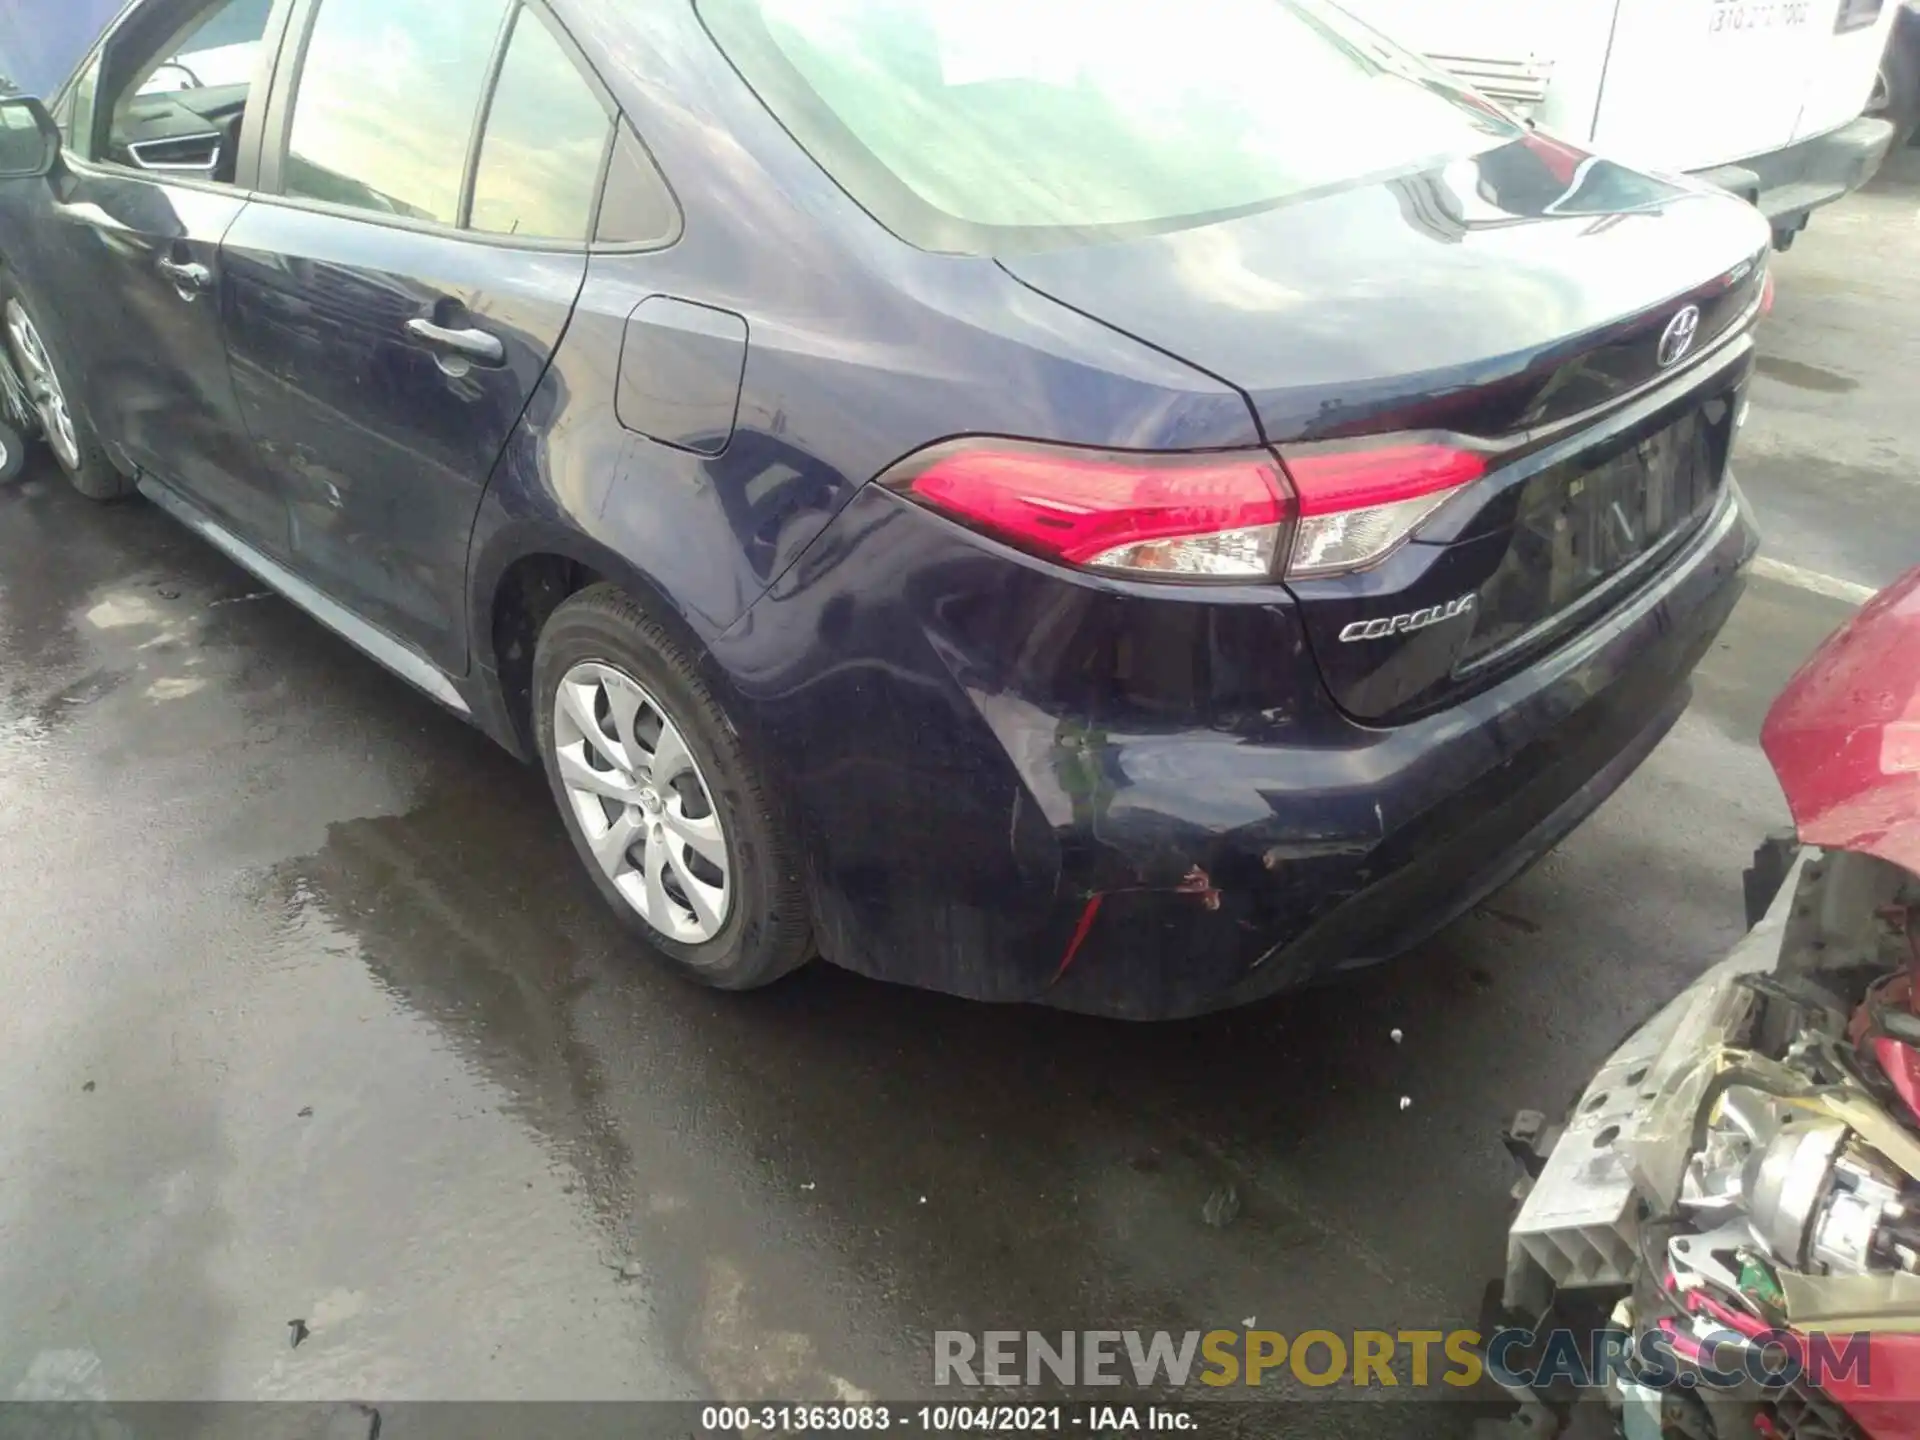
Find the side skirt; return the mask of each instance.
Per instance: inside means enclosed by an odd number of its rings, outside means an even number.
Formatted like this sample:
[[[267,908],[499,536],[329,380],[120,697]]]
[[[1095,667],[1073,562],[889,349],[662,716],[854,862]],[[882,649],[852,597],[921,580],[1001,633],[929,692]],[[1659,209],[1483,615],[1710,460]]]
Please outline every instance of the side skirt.
[[[365,621],[272,558],[243,541],[192,502],[144,474],[138,482],[138,491],[156,506],[206,539],[225,555],[368,656],[462,717],[472,718],[471,707],[451,678],[426,658]]]

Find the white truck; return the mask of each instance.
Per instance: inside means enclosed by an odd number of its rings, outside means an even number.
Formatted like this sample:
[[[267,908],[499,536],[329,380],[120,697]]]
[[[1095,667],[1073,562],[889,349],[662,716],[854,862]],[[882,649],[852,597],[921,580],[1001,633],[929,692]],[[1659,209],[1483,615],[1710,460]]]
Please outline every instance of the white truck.
[[[1777,246],[1788,246],[1814,209],[1847,194],[1873,176],[1895,133],[1888,120],[1864,115],[1901,0],[1342,0],[1344,8],[1554,135],[1644,168],[1691,174],[1751,199],[1772,222]]]

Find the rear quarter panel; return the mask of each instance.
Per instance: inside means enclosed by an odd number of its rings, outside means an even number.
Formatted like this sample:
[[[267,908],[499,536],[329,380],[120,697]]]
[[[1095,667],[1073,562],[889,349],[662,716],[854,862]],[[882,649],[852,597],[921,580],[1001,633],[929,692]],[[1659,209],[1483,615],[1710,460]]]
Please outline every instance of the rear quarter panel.
[[[681,238],[661,251],[594,254],[573,322],[545,382],[497,472],[473,539],[475,636],[485,637],[491,584],[517,556],[566,534],[671,606],[703,644],[725,631],[863,485],[904,454],[957,433],[993,433],[1137,449],[1222,448],[1259,442],[1245,399],[1229,387],[1024,289],[987,260],[917,252],[882,229],[794,144],[720,55],[689,4],[604,7],[575,2],[560,13],[654,155],[685,212]],[[631,317],[665,297],[741,317],[748,336],[735,429],[718,453],[700,437],[677,433],[657,439],[626,429],[616,408]]]

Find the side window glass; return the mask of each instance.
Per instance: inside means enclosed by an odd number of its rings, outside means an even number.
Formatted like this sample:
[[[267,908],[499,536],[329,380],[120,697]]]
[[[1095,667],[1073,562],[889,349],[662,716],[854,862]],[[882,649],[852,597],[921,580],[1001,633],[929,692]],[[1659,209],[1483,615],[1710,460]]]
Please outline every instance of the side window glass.
[[[457,223],[468,146],[508,0],[321,0],[298,82],[282,187],[287,195],[450,225]]]
[[[211,3],[178,6],[179,20],[156,39],[149,28],[110,45],[107,57],[111,94],[97,94],[99,69],[91,70],[76,99],[71,140],[83,155],[96,132],[95,109],[104,109],[106,135],[96,158],[161,174],[232,183],[239,141],[271,8],[271,0],[215,0]]]
[[[470,228],[492,234],[584,242],[588,235],[612,127],[610,115],[541,16],[530,8],[520,11],[490,107],[475,182]]]
[[[260,47],[272,7],[271,0],[226,0],[209,8],[203,6],[197,16],[165,50],[137,88],[140,95],[167,94],[190,90],[249,86],[258,62]]]
[[[595,240],[608,244],[666,245],[678,237],[681,223],[678,205],[654,161],[633,130],[623,121],[618,130]]]

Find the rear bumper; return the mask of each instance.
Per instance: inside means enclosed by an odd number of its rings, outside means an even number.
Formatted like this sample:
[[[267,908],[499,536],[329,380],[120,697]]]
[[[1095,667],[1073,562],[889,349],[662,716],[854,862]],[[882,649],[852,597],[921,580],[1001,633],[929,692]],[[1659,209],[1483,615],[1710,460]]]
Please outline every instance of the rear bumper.
[[[1686,704],[1688,676],[1731,612],[1756,541],[1738,487],[1730,483],[1712,516],[1633,600],[1535,664],[1453,708],[1395,728],[1364,727],[1336,710],[1320,681],[1294,607],[1271,589],[1172,596],[1163,588],[1082,581],[993,546],[873,486],[857,497],[813,549],[714,651],[789,793],[805,838],[817,939],[826,957],[866,974],[988,1000],[1031,1001],[1131,1019],[1173,1018],[1224,1008],[1406,949],[1513,876],[1575,826],[1637,767]]]
[[[1874,176],[1894,139],[1894,125],[1877,117],[1863,116],[1832,132],[1732,164],[1694,173],[1694,177],[1741,196],[1757,206],[1777,230],[1791,231],[1803,227],[1811,210],[1845,197]]]
[[[1141,938],[1166,933],[1166,898],[1120,896],[1115,915],[1101,914],[1073,966],[1045,999],[1066,1008],[1125,1014],[1141,994],[1160,994],[1158,1013],[1183,1014],[1241,1004],[1394,957],[1418,944],[1520,874],[1572,831],[1637,769],[1683,712],[1690,697],[1689,678],[1736,605],[1757,539],[1737,487],[1730,484],[1723,503],[1686,550],[1629,606],[1559,653],[1461,707],[1388,732],[1366,732],[1358,747],[1377,768],[1369,788],[1376,824],[1318,839],[1319,856],[1301,856],[1285,841],[1264,849],[1258,829],[1232,838],[1247,860],[1255,849],[1268,882],[1231,906],[1241,972],[1231,985],[1204,995],[1176,986],[1184,951]],[[1319,906],[1301,906],[1303,892],[1321,897]],[[1189,900],[1184,920],[1199,931]]]

